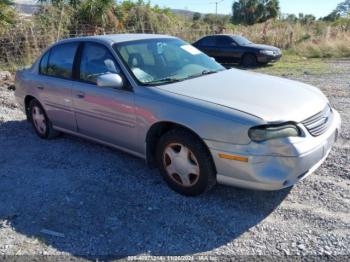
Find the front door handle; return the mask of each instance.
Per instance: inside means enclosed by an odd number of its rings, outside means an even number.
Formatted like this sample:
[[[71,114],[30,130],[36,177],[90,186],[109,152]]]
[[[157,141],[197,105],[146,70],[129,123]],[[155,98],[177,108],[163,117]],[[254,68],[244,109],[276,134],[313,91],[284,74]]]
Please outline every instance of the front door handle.
[[[79,92],[78,94],[77,92],[77,97],[81,99],[83,99],[85,97],[85,93],[81,92]]]
[[[37,87],[39,90],[43,90],[45,88],[41,86],[37,86]]]

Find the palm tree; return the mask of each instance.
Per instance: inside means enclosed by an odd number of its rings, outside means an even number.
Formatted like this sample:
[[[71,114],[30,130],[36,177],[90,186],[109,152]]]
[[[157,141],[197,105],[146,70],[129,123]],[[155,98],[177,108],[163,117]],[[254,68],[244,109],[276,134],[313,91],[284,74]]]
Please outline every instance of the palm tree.
[[[234,2],[232,8],[233,15],[232,20],[233,23],[240,23],[248,25],[252,25],[256,23],[263,22],[269,19],[277,17],[280,9],[279,6],[279,0],[240,0]]]
[[[279,1],[277,0],[267,0],[265,4],[265,12],[264,19],[267,20],[272,18],[276,18],[278,15],[280,10]]]
[[[85,0],[80,2],[78,9],[78,16],[80,23],[97,27],[107,27],[110,25],[116,25],[117,20],[114,14],[114,10],[115,0]]]

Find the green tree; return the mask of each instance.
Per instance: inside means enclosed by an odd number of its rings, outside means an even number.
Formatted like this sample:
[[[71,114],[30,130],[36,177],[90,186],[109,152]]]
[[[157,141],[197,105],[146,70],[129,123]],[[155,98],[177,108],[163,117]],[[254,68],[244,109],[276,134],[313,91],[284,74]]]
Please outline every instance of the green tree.
[[[217,16],[214,14],[206,14],[205,16],[204,14],[203,21],[206,23],[212,25],[217,23]]]
[[[232,11],[233,15],[231,20],[235,24],[254,25],[252,24],[264,22],[270,19],[276,18],[278,15],[280,10],[279,1],[277,0],[238,0],[233,3],[232,7]]]
[[[193,15],[193,21],[195,22],[200,20],[202,16],[202,14],[198,12],[195,12]]]
[[[257,18],[259,12],[261,12],[261,7],[258,7],[258,0],[239,0],[237,3],[236,0],[233,4],[232,9],[233,16],[232,17],[232,22],[236,24],[251,24],[249,25],[256,23],[258,19]]]
[[[299,15],[298,19],[301,24],[309,24],[315,21],[316,19],[316,17],[314,15],[308,14],[299,13]]]
[[[325,17],[321,18],[321,20],[330,22],[334,22],[341,18],[345,18],[350,16],[350,0],[345,0],[337,5],[337,6],[330,14]]]
[[[16,20],[17,14],[15,10],[12,6],[13,5],[13,1],[11,0],[0,0],[0,29],[8,26],[14,24]]]
[[[340,14],[336,11],[335,10],[333,11],[328,15],[325,17],[321,18],[321,20],[329,22],[333,22],[339,19],[340,18]]]
[[[77,13],[78,21],[82,24],[106,28],[113,27],[117,24],[117,20],[114,14],[114,0],[84,0],[80,2],[77,8]]]
[[[63,18],[68,14],[71,19],[69,23],[70,28],[78,29],[84,26],[84,27],[88,26],[93,29],[100,27],[107,28],[107,29],[117,26],[118,21],[114,13],[115,1],[113,0],[37,0],[41,3],[46,3],[54,9],[48,9],[44,6],[40,7],[38,14],[41,20],[45,20],[43,16],[40,16],[42,12],[50,11],[56,17],[59,12],[58,22],[59,32],[63,22]]]
[[[263,12],[263,17],[260,19],[264,21],[260,21],[258,22],[263,22],[267,20],[272,19],[277,17],[280,11],[280,9],[279,0],[264,0],[262,4],[264,9]]]
[[[341,17],[345,17],[348,16],[348,15],[350,11],[350,0],[346,0],[343,2],[339,3],[335,10],[335,12],[341,16]]]
[[[285,19],[282,19],[290,23],[294,23],[298,22],[298,17],[294,14],[288,14],[287,17],[283,18]]]
[[[52,6],[62,8],[63,4],[64,5],[70,6],[75,8],[78,7],[81,2],[80,0],[37,0],[37,2],[42,4],[44,3],[52,5]]]
[[[175,30],[176,26],[179,26],[179,19],[172,13],[170,9],[166,8],[164,9],[157,6],[152,7],[150,2],[146,2],[142,0],[134,1],[127,0],[117,3],[115,10],[115,14],[119,22],[119,29],[136,32],[161,33],[166,33],[171,34],[173,29]]]

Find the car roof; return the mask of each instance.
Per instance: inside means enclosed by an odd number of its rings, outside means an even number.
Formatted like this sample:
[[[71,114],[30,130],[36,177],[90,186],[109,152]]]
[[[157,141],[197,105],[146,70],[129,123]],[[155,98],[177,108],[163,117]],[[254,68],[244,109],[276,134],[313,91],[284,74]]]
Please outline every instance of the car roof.
[[[144,40],[150,39],[169,38],[176,38],[171,36],[158,34],[111,34],[107,35],[102,35],[90,36],[71,38],[62,40],[56,43],[58,44],[67,42],[86,41],[92,40],[95,41],[104,42],[109,44],[125,42],[131,41]]]
[[[238,35],[232,34],[210,34],[212,35],[208,35],[204,36],[197,40],[198,41],[199,41],[205,38],[210,38],[220,36],[224,36],[231,37],[231,38],[235,36],[239,36]]]
[[[208,35],[204,37],[209,37],[224,36],[232,37],[236,36],[240,36],[241,35],[233,34],[211,34],[213,35]]]

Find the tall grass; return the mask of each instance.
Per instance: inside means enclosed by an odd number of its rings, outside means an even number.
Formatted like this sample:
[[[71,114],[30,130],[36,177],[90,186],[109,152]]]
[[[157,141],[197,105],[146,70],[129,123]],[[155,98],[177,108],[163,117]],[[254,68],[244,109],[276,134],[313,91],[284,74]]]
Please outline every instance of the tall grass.
[[[279,22],[269,21],[265,23],[247,27],[243,26],[235,27],[225,31],[228,33],[240,34],[245,36],[255,42],[273,45],[289,51],[289,53],[293,53],[306,58],[331,58],[350,57],[350,28],[345,28],[340,25],[332,25],[319,21],[304,25],[299,23],[291,24],[287,22]]]
[[[286,53],[308,58],[329,58],[350,57],[350,19],[338,21],[337,23],[332,24],[320,21],[313,22],[308,24],[294,23],[290,23],[286,21],[269,21],[251,26],[234,25],[230,24],[218,26],[202,22],[196,23],[190,20],[182,20],[172,14],[168,20],[165,14],[156,16],[149,20],[146,15],[131,24],[131,20],[122,27],[118,26],[114,28],[104,28],[88,25],[72,24],[68,15],[62,19],[59,12],[55,13],[50,11],[48,14],[44,13],[37,15],[33,21],[24,21],[20,23],[14,28],[5,32],[0,35],[0,68],[14,68],[32,63],[35,58],[49,45],[59,39],[87,35],[117,33],[156,33],[173,35],[184,39],[191,43],[205,35],[221,33],[236,34],[242,35],[257,43],[268,44],[276,46],[283,49]],[[58,30],[57,20],[64,21]]]
[[[296,53],[302,56],[309,58],[337,58],[350,57],[350,34],[346,33],[337,36],[333,38],[316,39],[304,42],[295,47]]]

